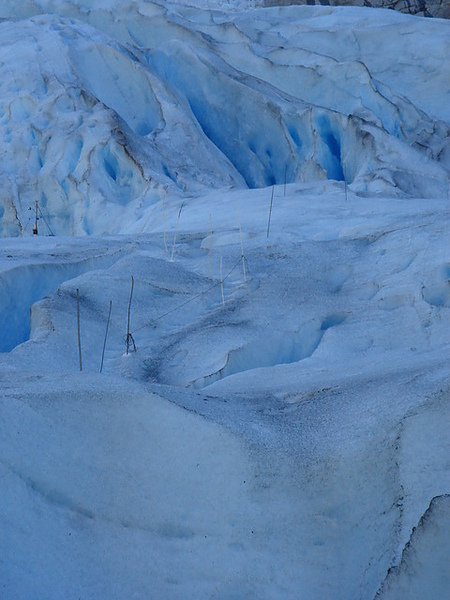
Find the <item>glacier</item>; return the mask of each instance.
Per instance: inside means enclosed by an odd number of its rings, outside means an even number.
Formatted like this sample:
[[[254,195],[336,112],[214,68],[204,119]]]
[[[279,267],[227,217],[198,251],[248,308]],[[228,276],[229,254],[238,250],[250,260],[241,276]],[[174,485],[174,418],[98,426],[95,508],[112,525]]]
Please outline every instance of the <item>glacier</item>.
[[[446,21],[416,19],[380,10],[374,23],[363,9],[292,7],[241,11],[237,16],[220,10],[206,12],[188,7],[137,2],[109,7],[100,2],[86,5],[70,2],[46,3],[30,2],[19,23],[7,18],[15,15],[15,3],[6,2],[1,10],[1,137],[4,156],[0,173],[2,213],[0,227],[1,235],[19,235],[28,225],[30,208],[38,200],[52,232],[63,234],[118,233],[124,213],[143,216],[166,196],[229,187],[258,187],[323,179],[345,181],[359,195],[382,193],[426,198],[448,195],[449,149],[448,35]],[[425,56],[410,51],[411,46],[424,49]],[[109,223],[100,218],[107,206]]]
[[[450,49],[449,22],[360,7],[302,6],[263,7],[243,0],[126,0],[2,0],[0,12],[0,597],[5,600],[114,599],[365,600],[444,597],[448,590],[449,414],[450,207],[449,202]]]

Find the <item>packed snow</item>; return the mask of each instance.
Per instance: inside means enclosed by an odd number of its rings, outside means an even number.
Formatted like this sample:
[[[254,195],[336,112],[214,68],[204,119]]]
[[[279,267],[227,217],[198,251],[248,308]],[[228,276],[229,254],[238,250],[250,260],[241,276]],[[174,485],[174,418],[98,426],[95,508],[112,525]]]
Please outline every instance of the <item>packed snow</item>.
[[[450,40],[447,20],[416,18],[385,10],[308,6],[257,8],[250,2],[165,2],[102,0],[2,0],[0,18],[0,597],[5,600],[146,599],[364,600],[444,597],[450,586],[448,573],[450,277],[449,212]]]

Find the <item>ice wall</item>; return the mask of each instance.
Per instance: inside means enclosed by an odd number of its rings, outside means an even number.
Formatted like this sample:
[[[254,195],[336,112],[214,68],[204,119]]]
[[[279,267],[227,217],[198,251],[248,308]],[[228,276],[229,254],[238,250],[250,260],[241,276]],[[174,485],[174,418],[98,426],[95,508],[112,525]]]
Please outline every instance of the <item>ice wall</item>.
[[[367,10],[318,7],[290,7],[234,11],[205,11],[176,4],[143,2],[84,3],[64,1],[32,0],[18,10],[14,2],[6,2],[1,7],[0,42],[0,236],[30,233],[30,210],[36,201],[52,232],[70,234],[117,232],[167,195],[196,194],[211,188],[236,186],[261,187],[294,181],[345,180],[357,194],[447,198],[450,167],[448,38],[444,23]]]
[[[71,68],[67,48],[59,34],[63,27],[45,18],[18,24],[6,22],[0,27],[2,39],[1,53],[2,57],[0,84],[0,149],[3,167],[0,172],[0,198],[3,205],[14,204],[16,219],[1,219],[0,234],[31,233],[31,223],[34,219],[35,200],[39,203],[39,216],[46,219],[50,231],[63,234],[86,233],[101,229],[101,223],[94,224],[96,214],[107,203],[122,205],[139,196],[145,188],[146,182],[140,169],[128,154],[118,131],[118,123],[113,113],[82,85]]]
[[[126,221],[131,220],[143,204],[149,205],[165,196],[168,186],[183,190],[194,180],[213,187],[241,183],[241,179],[231,165],[203,135],[194,119],[133,54],[89,26],[49,17],[38,17],[29,21],[1,23],[0,31],[0,236],[31,234],[36,200],[39,206],[39,216],[46,224],[42,232],[60,234],[97,234],[120,231]],[[187,157],[187,149],[195,150]]]

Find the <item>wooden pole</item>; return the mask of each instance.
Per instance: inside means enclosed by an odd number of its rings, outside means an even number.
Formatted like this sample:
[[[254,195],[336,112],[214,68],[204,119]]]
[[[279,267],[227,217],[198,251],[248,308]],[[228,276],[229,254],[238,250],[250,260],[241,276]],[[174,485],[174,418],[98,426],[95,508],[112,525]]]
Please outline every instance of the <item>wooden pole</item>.
[[[102,373],[104,358],[105,351],[106,345],[109,326],[111,313],[112,305],[112,300],[110,300],[109,309],[105,334],[102,353],[100,369],[100,373]]]
[[[245,261],[243,244],[243,240],[241,222],[240,211],[240,207],[238,207],[238,213],[239,225],[240,233],[241,253],[243,272],[244,281],[246,284],[246,272]]]
[[[79,364],[80,373],[82,370],[82,360],[81,345],[80,324],[80,320],[79,299],[79,291],[78,287],[76,291],[77,309],[77,320],[78,342]]]
[[[163,219],[163,233],[165,250],[168,255],[168,250],[166,238],[166,217],[165,208],[164,197],[162,201]]]
[[[222,302],[223,306],[225,305],[224,292],[223,280],[222,269],[222,265],[223,259],[221,255],[220,262],[220,280],[221,286]]]
[[[172,263],[173,259],[175,250],[177,234],[178,227],[181,214],[184,205],[182,204],[181,204],[178,215],[176,223],[175,231],[174,236],[172,251],[170,260]]]
[[[212,221],[212,217],[210,213],[210,236],[209,255],[209,263],[210,279],[212,279],[212,240],[213,236]]]
[[[128,307],[127,320],[127,325],[126,346],[126,355],[130,354],[129,353],[130,337],[130,321],[131,305],[134,286],[134,278],[132,275],[131,280],[131,288]]]
[[[36,198],[35,205],[35,220],[33,228],[33,235],[38,235],[38,224],[37,226],[38,218],[38,201]]]
[[[267,232],[267,239],[269,238],[269,234],[271,218],[272,206],[273,206],[274,190],[274,186],[272,186],[272,191],[270,207],[269,214]]]

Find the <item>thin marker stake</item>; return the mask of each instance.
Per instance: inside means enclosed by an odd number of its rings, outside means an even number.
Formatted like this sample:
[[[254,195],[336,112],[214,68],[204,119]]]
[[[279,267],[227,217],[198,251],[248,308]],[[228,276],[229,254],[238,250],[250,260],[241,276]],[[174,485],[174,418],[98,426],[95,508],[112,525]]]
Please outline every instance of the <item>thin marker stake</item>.
[[[241,223],[240,212],[240,207],[238,207],[238,216],[239,222],[240,236],[241,250],[241,254],[243,270],[244,281],[246,284],[246,275],[245,260],[244,255],[243,240]]]
[[[35,203],[35,219],[32,233],[34,234],[32,235],[38,235],[38,212],[39,208],[38,201],[36,198]]]
[[[130,339],[132,339],[132,337],[130,333],[130,321],[131,305],[134,286],[134,278],[132,275],[131,280],[131,288],[128,307],[127,320],[127,325],[126,346],[126,355],[130,354],[129,353]]]
[[[272,191],[270,207],[269,214],[267,230],[267,240],[269,237],[269,232],[270,228],[271,216],[272,209],[274,196],[274,186],[272,186]]]
[[[213,234],[212,225],[212,217],[210,213],[210,238],[209,257],[209,263],[210,275],[210,279],[212,279],[212,238]]]
[[[80,373],[81,371],[82,373],[82,360],[81,345],[80,324],[80,320],[79,299],[79,291],[78,287],[76,291],[77,311],[77,320],[78,342],[79,364]]]
[[[181,204],[178,215],[176,225],[174,236],[174,238],[172,252],[170,261],[172,262],[173,260],[176,242],[177,233],[180,217],[184,205],[182,204]]]
[[[347,203],[348,199],[348,190],[347,177],[346,168],[344,162],[342,162],[342,155],[341,153],[341,158],[342,168],[344,179],[345,200]]]
[[[102,373],[104,358],[105,351],[106,345],[109,326],[111,313],[112,305],[112,300],[110,300],[109,309],[105,334],[102,353],[100,369],[100,373]]]
[[[223,280],[222,271],[222,265],[223,259],[221,255],[220,262],[220,282],[221,286],[222,302],[223,306],[225,305],[224,292]]]
[[[164,197],[162,200],[163,220],[163,233],[165,250],[168,255],[168,250],[166,238],[166,217],[165,208]]]

